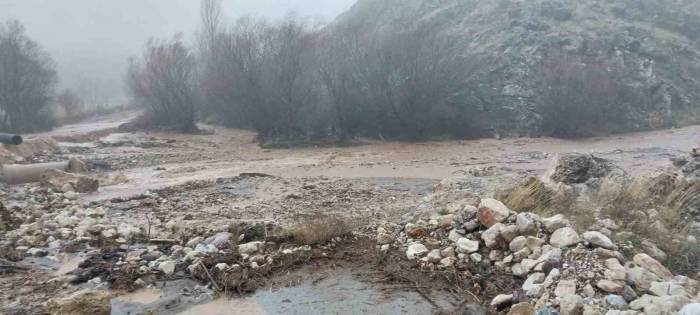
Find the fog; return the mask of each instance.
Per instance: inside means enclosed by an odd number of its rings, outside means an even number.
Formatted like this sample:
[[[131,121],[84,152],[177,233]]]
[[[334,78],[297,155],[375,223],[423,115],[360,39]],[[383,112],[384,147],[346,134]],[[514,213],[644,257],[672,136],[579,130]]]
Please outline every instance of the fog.
[[[151,37],[170,37],[177,33],[183,33],[186,40],[191,41],[199,23],[199,0],[112,0],[106,1],[84,0],[0,0],[0,20],[17,19],[25,25],[28,35],[40,43],[52,56],[58,69],[61,87],[75,89],[90,103],[120,103],[126,101],[123,80],[127,58],[141,53],[143,43]],[[224,13],[229,19],[244,15],[251,15],[273,19],[278,19],[291,12],[317,20],[330,21],[353,4],[355,0],[224,0]]]

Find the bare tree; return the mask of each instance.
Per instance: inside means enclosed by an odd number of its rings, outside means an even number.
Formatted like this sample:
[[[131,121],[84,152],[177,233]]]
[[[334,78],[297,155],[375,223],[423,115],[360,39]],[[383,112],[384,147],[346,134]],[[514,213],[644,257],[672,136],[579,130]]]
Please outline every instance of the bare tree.
[[[127,80],[128,86],[135,104],[142,106],[148,110],[148,120],[156,126],[170,128],[188,132],[196,130],[195,119],[196,84],[195,72],[196,62],[194,57],[178,37],[168,41],[162,41],[152,40],[148,42],[142,60],[131,59]]]
[[[66,89],[57,95],[56,99],[56,103],[64,109],[66,116],[68,120],[73,120],[77,119],[82,118],[83,114],[85,111],[84,102],[80,96],[72,90]]]
[[[47,109],[53,98],[57,77],[52,60],[41,48],[38,44],[27,37],[24,28],[19,21],[10,21],[4,25],[0,24],[0,129],[17,132],[24,132],[51,127],[51,123]]]

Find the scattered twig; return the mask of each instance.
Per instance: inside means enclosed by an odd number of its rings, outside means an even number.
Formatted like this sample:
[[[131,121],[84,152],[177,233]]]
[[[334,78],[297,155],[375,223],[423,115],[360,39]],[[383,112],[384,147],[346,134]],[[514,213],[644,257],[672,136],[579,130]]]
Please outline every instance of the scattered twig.
[[[204,264],[200,261],[199,263],[202,268],[203,268],[209,279],[217,291],[220,292],[221,290],[210,274],[208,270]]]

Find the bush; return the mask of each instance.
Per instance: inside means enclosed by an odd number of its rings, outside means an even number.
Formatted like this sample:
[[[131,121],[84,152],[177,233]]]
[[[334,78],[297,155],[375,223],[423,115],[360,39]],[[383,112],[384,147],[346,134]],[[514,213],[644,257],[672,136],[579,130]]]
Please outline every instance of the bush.
[[[142,60],[131,59],[128,73],[127,82],[134,104],[148,110],[145,116],[152,127],[174,129],[187,132],[196,131],[197,127],[194,122],[195,116],[196,88],[195,75],[195,58],[177,36],[169,41],[162,41],[152,40],[147,43]]]
[[[51,58],[38,44],[27,37],[23,25],[17,21],[10,21],[4,25],[0,23],[0,130],[16,132],[30,132],[52,127],[49,106],[53,99],[57,76]]]

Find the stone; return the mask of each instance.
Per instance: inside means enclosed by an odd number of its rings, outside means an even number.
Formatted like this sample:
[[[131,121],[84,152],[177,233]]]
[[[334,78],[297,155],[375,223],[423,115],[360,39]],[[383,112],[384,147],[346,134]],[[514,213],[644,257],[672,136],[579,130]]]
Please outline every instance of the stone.
[[[535,315],[558,315],[559,313],[552,309],[552,307],[548,305],[545,305],[538,308],[537,309]]]
[[[545,227],[547,231],[551,233],[559,229],[567,226],[570,224],[568,220],[561,214],[557,214],[557,215],[547,218],[545,218],[541,220]]]
[[[564,227],[555,231],[551,236],[549,241],[552,246],[559,248],[563,248],[575,245],[581,241],[577,232],[573,228],[569,227]]]
[[[517,226],[513,225],[508,225],[501,229],[501,235],[505,242],[508,243],[513,240],[517,235],[518,237],[518,230]]]
[[[625,285],[621,294],[623,298],[625,298],[626,301],[630,302],[636,299],[637,299],[638,296],[634,289],[632,289],[629,285]]]
[[[560,297],[560,315],[583,315],[583,306],[584,308],[583,299],[579,296],[574,294],[571,294]]]
[[[606,269],[604,272],[604,274],[608,280],[612,280],[627,281],[627,271],[620,263],[617,258],[612,258],[605,260]]]
[[[546,289],[544,285],[542,284],[536,284],[531,286],[529,290],[526,292],[526,296],[529,297],[533,298],[537,298],[541,297],[544,293]]]
[[[108,292],[101,290],[92,290],[88,289],[86,290],[78,291],[66,297],[60,298],[55,298],[48,301],[47,306],[48,312],[52,315],[111,315],[111,296]]]
[[[642,311],[647,314],[658,314],[665,315],[676,314],[681,308],[690,303],[690,299],[685,296],[670,296],[658,297],[650,295],[644,295],[628,304],[631,310]]]
[[[666,261],[668,257],[666,253],[662,250],[657,247],[654,243],[648,240],[644,240],[641,244],[641,248],[650,256],[660,262],[664,262]]]
[[[483,259],[482,255],[478,253],[473,253],[469,256],[471,260],[471,261],[475,263],[481,263]]]
[[[663,282],[656,281],[651,283],[649,290],[651,293],[657,296],[665,296],[684,295],[688,295],[688,294],[683,286],[677,283],[665,281]]]
[[[516,225],[518,230],[521,235],[527,235],[536,236],[538,232],[537,224],[536,223],[539,219],[538,215],[531,213],[519,213],[516,217]]]
[[[612,250],[616,250],[617,246],[606,236],[600,232],[596,231],[588,231],[582,234],[583,240],[591,244],[596,247],[600,247]]]
[[[440,251],[441,256],[446,257],[454,257],[456,256],[454,247],[451,247],[451,246],[444,249]]]
[[[520,304],[513,305],[507,315],[534,315],[535,313],[534,306],[529,303],[518,303]]]
[[[700,303],[692,303],[686,305],[680,310],[679,315],[700,315]]]
[[[441,261],[442,259],[440,252],[440,250],[436,249],[434,249],[429,252],[427,256],[426,256],[428,261],[432,263],[437,263]]]
[[[453,229],[448,234],[448,239],[453,242],[457,242],[460,239],[464,237],[463,235],[457,232],[457,230]]]
[[[522,286],[523,291],[529,291],[534,285],[543,283],[545,279],[545,274],[543,273],[532,273],[526,280]]]
[[[653,273],[645,268],[640,267],[633,264],[628,263],[626,266],[627,275],[627,279],[636,286],[639,290],[645,291],[651,289],[651,283],[657,281],[662,281],[662,279],[657,276]]]
[[[517,252],[526,247],[527,245],[527,238],[524,236],[518,236],[511,241],[509,245],[509,248],[511,252]]]
[[[503,222],[510,214],[510,210],[504,204],[497,200],[489,198],[486,198],[481,200],[479,207],[478,219],[481,224],[487,227],[491,227],[497,223]]]
[[[462,225],[463,229],[468,233],[474,232],[474,231],[478,230],[481,225],[478,219],[474,219],[466,222]]]
[[[382,230],[378,230],[376,240],[378,245],[385,245],[393,243],[395,241],[395,237],[392,235],[388,233],[383,228],[379,228]]]
[[[576,294],[576,289],[577,285],[575,280],[560,280],[554,292],[555,296],[560,297],[562,297]]]
[[[166,261],[159,264],[157,269],[162,272],[167,276],[168,276],[172,275],[175,271],[176,267],[176,263],[173,261]]]
[[[633,262],[641,267],[646,269],[650,271],[660,278],[665,279],[670,279],[674,276],[670,271],[655,259],[646,254],[638,254],[633,257]]]
[[[513,299],[513,295],[511,294],[500,294],[502,295],[498,295],[491,301],[490,305],[497,308],[502,308],[507,306],[511,304]]]
[[[457,258],[455,257],[446,257],[441,260],[439,264],[441,266],[444,268],[453,266],[457,261]]]
[[[97,191],[99,187],[99,181],[84,175],[69,173],[58,170],[48,170],[40,175],[40,179],[41,185],[61,191],[65,190],[64,186],[70,186],[74,192],[84,193],[88,193]]]
[[[624,283],[610,280],[602,279],[604,280],[599,280],[596,284],[597,287],[602,290],[609,293],[621,293],[624,287]]]
[[[501,239],[502,241],[500,234],[501,230],[506,226],[500,223],[496,223],[488,229],[482,233],[481,237],[485,244],[489,248],[494,248],[498,246]]]
[[[511,268],[512,274],[517,277],[523,277],[527,275],[529,271],[530,270],[526,270],[524,266],[520,263],[515,263]]]
[[[607,305],[611,308],[616,309],[623,309],[627,307],[627,302],[622,296],[613,294],[610,294],[606,296],[605,301]]]
[[[542,239],[536,237],[528,236],[527,239],[526,245],[529,249],[533,251],[543,246],[546,242]]]
[[[27,250],[27,254],[34,257],[44,257],[48,255],[49,253],[46,249],[40,248],[29,248],[31,249]]]
[[[459,253],[473,253],[479,250],[479,242],[477,241],[473,241],[466,238],[460,238],[457,242],[456,247],[457,245],[456,251]]]
[[[251,242],[243,244],[238,245],[238,252],[241,254],[248,254],[248,255],[256,253],[262,250],[264,246],[264,243],[259,241],[253,241],[255,242]],[[427,253],[427,248],[426,251]]]
[[[410,260],[416,259],[424,255],[429,252],[428,251],[427,247],[423,244],[417,243],[418,244],[413,244],[409,246],[406,252],[407,258]]]
[[[588,284],[585,285],[582,291],[585,297],[587,297],[591,298],[595,296],[595,290],[592,285]]]

